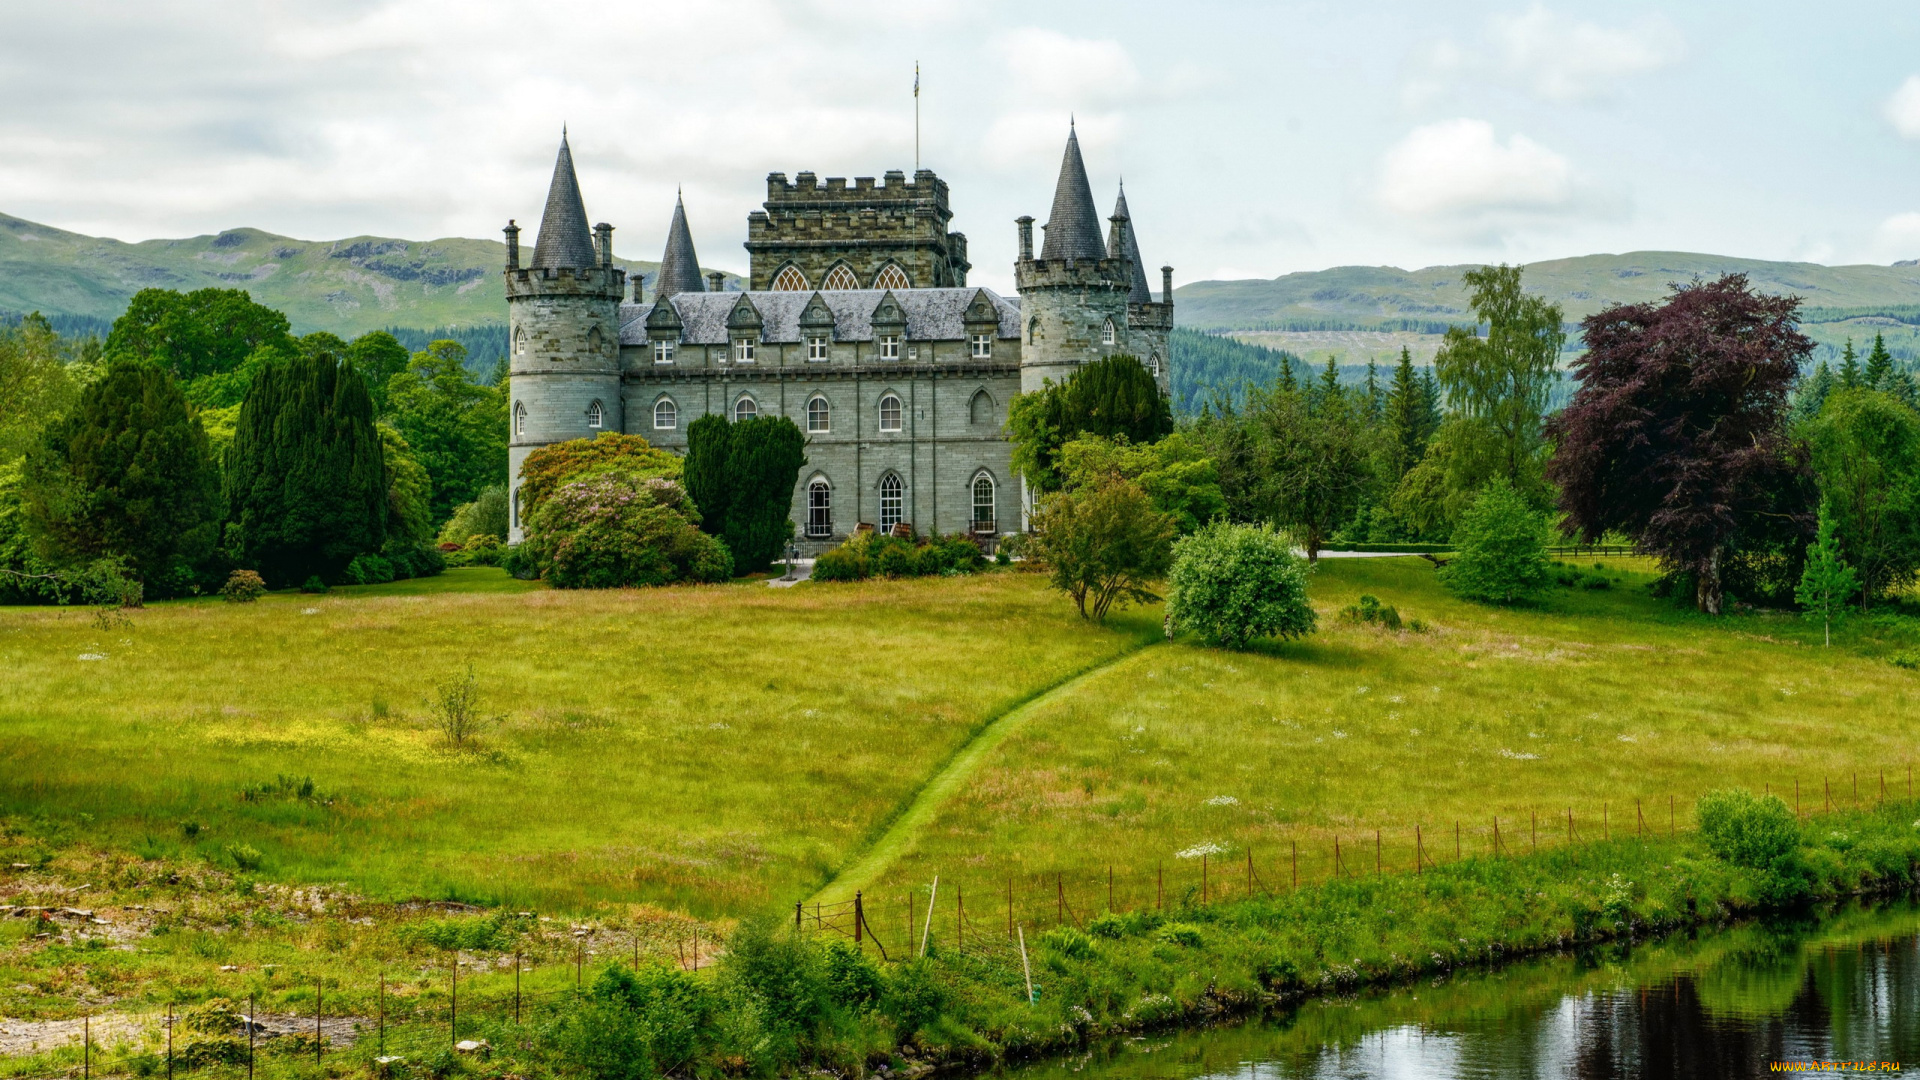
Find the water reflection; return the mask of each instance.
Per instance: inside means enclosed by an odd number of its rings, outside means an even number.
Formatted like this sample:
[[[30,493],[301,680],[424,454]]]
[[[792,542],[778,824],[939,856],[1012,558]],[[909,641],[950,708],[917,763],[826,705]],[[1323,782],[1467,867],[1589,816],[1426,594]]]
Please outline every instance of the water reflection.
[[[1207,1032],[1124,1041],[1075,1059],[1021,1069],[1019,1080],[1064,1080],[1068,1072],[1110,1080],[1294,1080],[1298,1078],[1550,1077],[1583,1079],[1772,1076],[1771,1062],[1898,1062],[1920,1073],[1920,908],[1905,904],[1829,912],[1819,921],[1746,926],[1710,936],[1674,938],[1585,956],[1551,958],[1384,992],[1307,1002],[1285,1016]]]

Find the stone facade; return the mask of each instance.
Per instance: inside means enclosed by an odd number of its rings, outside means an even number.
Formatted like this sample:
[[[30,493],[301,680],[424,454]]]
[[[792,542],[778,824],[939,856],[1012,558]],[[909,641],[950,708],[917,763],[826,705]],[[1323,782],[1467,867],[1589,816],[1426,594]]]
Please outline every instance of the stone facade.
[[[878,186],[872,177],[856,177],[851,188],[843,177],[820,180],[812,172],[801,172],[791,184],[783,172],[768,175],[765,208],[749,215],[747,248],[750,255],[749,285],[752,290],[786,290],[957,287],[966,285],[966,240],[963,234],[949,232],[948,187],[930,170],[921,169],[910,182],[902,171],[889,171]]]
[[[788,416],[808,437],[807,460],[796,485],[792,510],[796,538],[809,554],[837,544],[862,526],[990,537],[1022,530],[1026,505],[1004,429],[1013,396],[1068,377],[1078,365],[1116,353],[1138,355],[1165,387],[1172,269],[1163,267],[1164,300],[1156,305],[1143,283],[1123,197],[1102,242],[1075,136],[1070,135],[1054,201],[1047,251],[1034,258],[1030,217],[1019,219],[1018,301],[967,286],[965,237],[948,232],[947,187],[930,171],[886,173],[886,184],[771,174],[766,208],[749,218],[750,292],[722,292],[700,285],[683,214],[677,206],[666,259],[684,264],[668,294],[622,301],[624,274],[611,265],[611,226],[589,229],[564,140],[532,267],[520,267],[517,226],[508,226],[507,292],[510,340],[512,541],[523,538],[517,512],[520,464],[534,447],[611,430],[641,435],[660,446],[684,453],[688,425],[704,414]]]

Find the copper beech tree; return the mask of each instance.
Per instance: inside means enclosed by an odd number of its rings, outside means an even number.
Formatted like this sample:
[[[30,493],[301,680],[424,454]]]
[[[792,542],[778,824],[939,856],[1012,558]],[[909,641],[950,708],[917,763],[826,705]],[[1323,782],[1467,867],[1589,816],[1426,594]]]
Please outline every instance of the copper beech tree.
[[[1798,299],[1755,294],[1744,275],[1677,286],[1665,303],[1616,306],[1590,316],[1581,324],[1588,351],[1573,367],[1579,386],[1570,404],[1548,427],[1557,449],[1547,468],[1570,526],[1591,542],[1607,531],[1622,531],[1671,570],[1692,575],[1697,609],[1714,615],[1722,612],[1726,561],[1742,542],[1777,530],[1783,517],[1804,532],[1810,509],[1795,493],[1806,491],[1805,468],[1792,460],[1786,428],[1789,393],[1813,344],[1797,327]]]

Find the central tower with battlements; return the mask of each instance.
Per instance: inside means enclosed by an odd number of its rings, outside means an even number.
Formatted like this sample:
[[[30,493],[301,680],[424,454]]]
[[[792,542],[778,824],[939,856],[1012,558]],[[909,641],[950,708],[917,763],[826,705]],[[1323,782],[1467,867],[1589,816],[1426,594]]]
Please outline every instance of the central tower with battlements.
[[[850,188],[844,178],[830,177],[822,181],[812,172],[800,172],[791,184],[783,172],[768,175],[765,207],[749,215],[746,248],[750,255],[749,287],[753,290],[790,291],[964,287],[968,264],[965,235],[947,230],[953,216],[948,204],[948,186],[930,170],[920,169],[910,181],[902,171],[888,171],[878,186],[872,177],[856,177]]]

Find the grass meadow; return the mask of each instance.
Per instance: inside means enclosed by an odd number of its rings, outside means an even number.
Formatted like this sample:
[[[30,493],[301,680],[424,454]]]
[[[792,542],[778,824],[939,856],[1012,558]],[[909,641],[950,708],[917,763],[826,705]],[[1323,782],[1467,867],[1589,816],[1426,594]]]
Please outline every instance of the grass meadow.
[[[830,588],[715,587],[570,593],[531,587],[495,570],[470,569],[426,580],[313,595],[275,594],[248,606],[206,601],[155,604],[106,629],[88,609],[0,608],[0,813],[31,833],[169,858],[202,856],[233,871],[233,848],[256,850],[261,879],[343,883],[377,898],[426,897],[580,910],[601,902],[640,900],[704,915],[739,913],[812,891],[900,806],[926,775],[986,720],[1039,689],[1128,649],[1159,628],[1149,612],[1094,630],[1031,578],[1010,575]],[[450,752],[427,722],[427,695],[472,664],[485,713],[501,717],[472,752]]]
[[[1568,810],[1581,841],[1647,828],[1668,831],[1670,806],[1684,831],[1696,794],[1735,784],[1792,796],[1797,778],[1806,811],[1823,810],[1828,779],[1840,804],[1875,801],[1884,767],[1889,797],[1905,798],[1920,722],[1920,677],[1879,655],[1912,644],[1915,621],[1896,617],[1847,624],[1824,649],[1817,626],[1778,612],[1708,620],[1648,595],[1644,563],[1614,559],[1615,587],[1605,591],[1559,589],[1539,608],[1494,609],[1451,598],[1422,559],[1322,559],[1312,585],[1322,629],[1308,639],[1231,654],[1182,642],[1137,652],[1033,708],[880,877],[862,884],[897,908],[905,891],[941,875],[943,889],[966,888],[988,915],[1003,910],[1010,876],[1023,903],[1053,915],[1062,873],[1069,907],[1101,908],[1110,867],[1121,904],[1150,903],[1199,883],[1204,852],[1214,890],[1244,891],[1249,852],[1261,885],[1288,884],[1296,847],[1303,881],[1333,873],[1336,837],[1348,873],[1385,869],[1412,870],[1418,824],[1427,858],[1452,861],[1458,821],[1463,854],[1488,853],[1497,815],[1505,852],[1565,842]],[[1385,631],[1335,615],[1365,592],[1432,626],[1427,633]]]

